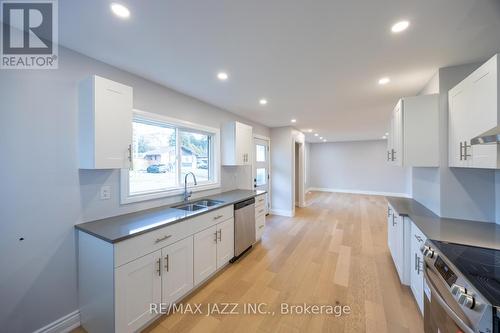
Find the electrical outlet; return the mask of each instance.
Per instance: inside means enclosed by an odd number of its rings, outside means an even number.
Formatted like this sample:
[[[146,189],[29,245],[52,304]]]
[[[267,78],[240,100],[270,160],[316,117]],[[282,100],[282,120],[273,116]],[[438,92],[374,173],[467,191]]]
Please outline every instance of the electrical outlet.
[[[111,199],[111,185],[103,185],[100,190],[100,199],[103,200],[107,200]]]

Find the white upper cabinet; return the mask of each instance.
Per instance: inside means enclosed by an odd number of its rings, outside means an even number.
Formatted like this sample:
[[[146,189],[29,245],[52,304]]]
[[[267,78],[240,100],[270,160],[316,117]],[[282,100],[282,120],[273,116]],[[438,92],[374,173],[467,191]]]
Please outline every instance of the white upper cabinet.
[[[498,55],[495,55],[470,75],[449,91],[449,167],[456,167],[479,168],[500,169],[500,145],[493,144],[489,145],[471,145],[471,139],[495,127],[500,124],[499,91],[498,79],[499,75],[498,62]]]
[[[130,161],[132,134],[133,89],[128,86],[94,75],[80,83],[79,92],[79,156],[81,169],[117,169],[130,167]]]
[[[391,119],[389,128],[388,147],[386,154],[387,161],[391,164],[399,166],[424,167],[439,167],[439,94],[403,98],[398,102],[391,115]]]
[[[222,132],[222,165],[251,165],[252,161],[253,143],[253,131],[252,127],[242,123],[234,121],[235,122],[230,122],[224,125]]]

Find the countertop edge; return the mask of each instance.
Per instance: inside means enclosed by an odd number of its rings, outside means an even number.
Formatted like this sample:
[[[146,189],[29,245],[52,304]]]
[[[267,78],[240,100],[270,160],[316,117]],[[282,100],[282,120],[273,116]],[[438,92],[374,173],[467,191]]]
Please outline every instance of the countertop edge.
[[[182,222],[189,219],[203,215],[211,211],[233,205],[238,202],[250,199],[267,193],[267,191],[263,191],[262,193],[255,193],[251,195],[242,197],[237,200],[229,201],[219,205],[210,207],[208,209],[197,212],[160,225],[155,226],[148,229],[143,230],[132,235],[128,235],[114,239],[110,239],[106,237],[83,227],[83,225],[106,219],[99,219],[94,221],[90,221],[74,225],[74,228],[79,231],[84,232],[90,235],[98,238],[108,243],[115,244],[141,235],[167,226]],[[229,191],[225,192],[222,192],[218,194],[197,198],[196,201],[215,197],[223,195],[233,191]],[[181,204],[183,202],[178,202],[178,203],[167,205],[163,208],[168,209],[174,208],[173,206]],[[143,211],[146,213],[147,209],[134,212],[132,213],[139,213]],[[111,218],[115,218],[118,216],[114,216]],[[155,207],[160,209],[161,207]]]

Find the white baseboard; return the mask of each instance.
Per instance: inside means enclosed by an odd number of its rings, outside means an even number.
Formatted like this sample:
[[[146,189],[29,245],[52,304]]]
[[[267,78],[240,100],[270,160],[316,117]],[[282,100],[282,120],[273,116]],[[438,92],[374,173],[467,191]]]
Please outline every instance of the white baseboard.
[[[358,194],[368,195],[389,196],[398,197],[411,198],[411,195],[406,193],[388,192],[375,191],[355,190],[336,189],[326,188],[312,188],[308,189],[311,191],[328,192],[343,193]]]
[[[79,309],[73,312],[35,331],[34,333],[66,333],[80,326],[80,316]]]
[[[294,212],[289,210],[271,209],[270,210],[270,214],[275,215],[283,216],[288,217],[292,217],[294,216]]]

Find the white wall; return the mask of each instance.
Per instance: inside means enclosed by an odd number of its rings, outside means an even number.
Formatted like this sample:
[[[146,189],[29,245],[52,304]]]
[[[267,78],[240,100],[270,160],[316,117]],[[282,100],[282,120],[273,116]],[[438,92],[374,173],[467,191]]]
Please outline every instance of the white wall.
[[[387,144],[385,140],[371,141],[342,142],[330,143],[316,143],[310,144],[309,162],[310,166],[310,187],[315,188],[352,192],[372,192],[391,195],[409,195],[411,191],[411,170],[407,168],[402,168],[388,165],[385,159]]]
[[[225,111],[118,69],[60,47],[59,70],[18,70],[0,71],[0,142],[2,154],[0,166],[0,268],[0,330],[7,332],[31,332],[77,309],[77,290],[75,236],[73,226],[80,222],[166,204],[180,198],[159,200],[127,205],[119,205],[119,171],[78,171],[77,160],[77,83],[90,74],[97,74],[134,87],[134,107],[218,128],[225,121],[238,120],[251,124],[257,134],[270,136],[269,129]],[[228,189],[234,187],[240,175],[238,168],[222,168],[222,185]],[[112,200],[99,201],[99,189],[104,184],[110,184],[112,188]]]

